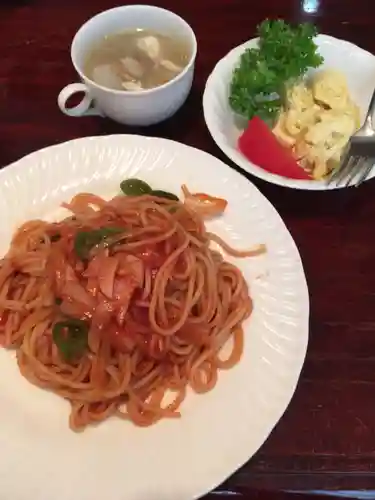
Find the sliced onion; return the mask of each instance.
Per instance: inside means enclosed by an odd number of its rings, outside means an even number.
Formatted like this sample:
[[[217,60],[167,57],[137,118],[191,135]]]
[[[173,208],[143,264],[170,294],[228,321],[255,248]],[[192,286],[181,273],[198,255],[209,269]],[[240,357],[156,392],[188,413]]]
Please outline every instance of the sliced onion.
[[[184,196],[184,203],[192,210],[199,214],[203,217],[211,217],[215,216],[220,215],[224,212],[228,203],[226,199],[211,196],[205,193],[191,193],[185,185],[183,185],[182,189]]]
[[[110,299],[113,298],[114,282],[115,277],[117,269],[119,264],[119,260],[117,256],[113,256],[101,260],[100,265],[98,276],[100,289],[105,296]]]
[[[66,282],[62,292],[63,297],[69,299],[72,303],[77,302],[85,305],[91,308],[95,307],[95,300],[79,282],[70,280]]]

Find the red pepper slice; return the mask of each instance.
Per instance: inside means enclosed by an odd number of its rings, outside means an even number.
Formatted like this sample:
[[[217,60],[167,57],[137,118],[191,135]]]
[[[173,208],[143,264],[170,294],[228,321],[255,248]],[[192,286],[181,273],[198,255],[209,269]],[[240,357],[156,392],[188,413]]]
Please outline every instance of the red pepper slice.
[[[295,179],[311,180],[311,176],[299,165],[289,150],[281,145],[265,122],[256,116],[249,121],[247,128],[240,137],[238,143],[239,148],[246,158],[256,165],[274,174],[285,177]]]

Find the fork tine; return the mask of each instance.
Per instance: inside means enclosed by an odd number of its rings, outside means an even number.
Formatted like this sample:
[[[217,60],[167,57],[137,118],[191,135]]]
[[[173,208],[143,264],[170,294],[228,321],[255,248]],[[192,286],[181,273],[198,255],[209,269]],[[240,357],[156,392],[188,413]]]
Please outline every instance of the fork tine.
[[[344,158],[339,166],[334,170],[332,174],[329,178],[328,180],[328,184],[329,184],[341,176],[342,171],[346,169],[348,164],[352,157],[349,153],[349,148],[347,148],[347,152],[345,153],[344,154],[343,158]]]
[[[356,175],[361,171],[366,163],[366,160],[368,160],[364,157],[359,157],[358,160],[357,164],[352,168],[350,172],[347,180],[345,184],[345,187],[349,187],[351,184]]]
[[[355,184],[355,187],[357,187],[365,181],[368,177],[370,173],[373,168],[375,163],[375,159],[373,158],[367,158],[367,162],[366,160],[367,165],[365,169],[359,179]]]
[[[345,179],[349,172],[352,172],[353,170],[357,171],[357,165],[360,158],[357,156],[351,156],[348,161],[344,168],[340,168],[339,177],[336,182],[337,187],[340,186]]]

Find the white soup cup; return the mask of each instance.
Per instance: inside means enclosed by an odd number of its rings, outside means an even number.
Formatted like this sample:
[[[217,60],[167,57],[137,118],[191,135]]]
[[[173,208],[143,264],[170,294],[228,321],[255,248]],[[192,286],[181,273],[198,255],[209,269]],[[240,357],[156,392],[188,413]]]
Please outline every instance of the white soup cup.
[[[58,97],[58,104],[61,111],[68,116],[77,117],[94,115],[101,116],[106,116],[122,124],[141,126],[145,126],[157,123],[170,117],[180,108],[185,101],[190,91],[193,79],[197,47],[196,37],[192,29],[183,19],[173,12],[158,7],[145,5],[131,5],[114,8],[98,14],[86,22],[78,31],[73,40],[71,48],[71,56],[72,62],[82,82],[67,85],[60,93]],[[82,70],[88,53],[96,43],[106,36],[130,29],[147,29],[171,36],[185,37],[191,45],[191,56],[187,65],[181,73],[168,82],[156,88],[137,91],[113,90],[99,85],[87,77]],[[68,98],[77,93],[84,93],[84,97],[78,105],[68,108],[67,104]]]

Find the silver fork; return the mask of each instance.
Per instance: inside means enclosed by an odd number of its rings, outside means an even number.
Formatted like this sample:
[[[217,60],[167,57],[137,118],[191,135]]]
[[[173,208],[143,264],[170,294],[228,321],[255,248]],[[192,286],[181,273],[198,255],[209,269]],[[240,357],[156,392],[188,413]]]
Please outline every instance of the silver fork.
[[[344,181],[346,187],[350,185],[355,178],[354,185],[357,187],[367,179],[375,163],[375,132],[373,122],[373,116],[375,112],[375,90],[374,90],[364,124],[350,139],[341,159],[340,164],[333,172],[328,180],[328,184],[335,182],[337,186],[341,185]]]

